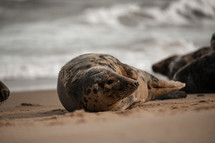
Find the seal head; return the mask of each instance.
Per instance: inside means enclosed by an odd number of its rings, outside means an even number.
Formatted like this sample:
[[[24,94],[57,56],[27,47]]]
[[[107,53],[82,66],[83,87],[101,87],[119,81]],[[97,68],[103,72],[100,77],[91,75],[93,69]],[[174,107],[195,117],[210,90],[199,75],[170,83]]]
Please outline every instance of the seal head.
[[[86,111],[107,111],[114,110],[116,105],[118,104],[118,102],[127,97],[131,94],[138,88],[139,84],[136,80],[131,79],[116,73],[106,68],[97,67],[93,67],[87,71],[83,77],[81,84],[82,84],[82,90],[80,90],[84,92],[80,93],[83,95],[81,100],[81,104]]]

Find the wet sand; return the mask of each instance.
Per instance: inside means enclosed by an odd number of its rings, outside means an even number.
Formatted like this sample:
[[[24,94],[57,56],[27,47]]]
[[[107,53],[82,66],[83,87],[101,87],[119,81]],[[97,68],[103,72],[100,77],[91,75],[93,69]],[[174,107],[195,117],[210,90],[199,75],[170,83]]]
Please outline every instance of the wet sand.
[[[96,143],[107,142],[121,142],[126,143],[130,142],[139,143],[169,143],[176,142],[214,143],[215,139],[214,135],[215,129],[215,94],[190,94],[184,99],[178,99],[150,101],[141,106],[136,107],[130,110],[118,112],[105,112],[91,113],[80,110],[70,113],[65,110],[58,99],[56,91],[37,91],[33,92],[26,92],[12,93],[9,99],[0,106],[0,143],[23,142],[29,142],[33,143],[40,142],[45,142],[49,143],[58,142],[92,142]]]

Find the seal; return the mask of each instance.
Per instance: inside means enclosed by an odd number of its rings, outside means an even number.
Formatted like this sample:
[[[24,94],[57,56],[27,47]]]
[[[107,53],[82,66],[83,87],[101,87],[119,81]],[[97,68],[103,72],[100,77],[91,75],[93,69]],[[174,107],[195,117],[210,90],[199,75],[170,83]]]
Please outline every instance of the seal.
[[[0,82],[0,102],[2,102],[8,99],[9,95],[10,95],[10,91],[6,85],[1,81]]]
[[[84,54],[86,55],[81,55],[73,59],[64,65],[61,69],[59,73],[58,78],[57,90],[59,98],[63,106],[69,111],[73,111],[77,109],[84,109],[87,111],[95,112],[100,111],[120,111],[128,108],[136,104],[144,103],[144,102],[152,100],[157,97],[172,91],[176,91],[184,87],[186,85],[184,83],[172,81],[167,81],[159,79],[148,73],[144,71],[128,65],[124,64],[114,57],[110,55],[102,54]]]
[[[180,69],[190,63],[191,63],[197,59],[202,57],[214,51],[215,49],[215,32],[212,36],[211,41],[211,46],[203,47],[197,50],[184,55],[173,55],[156,63],[152,65],[152,68],[154,72],[159,73],[166,76],[170,79],[172,79],[175,73]]]
[[[215,52],[213,52],[209,54],[204,56],[185,66],[178,71],[176,73],[173,79],[176,80],[186,83],[186,87],[183,90],[187,92],[188,93],[215,93],[215,82],[214,84],[215,78],[215,62],[214,64],[215,58]]]

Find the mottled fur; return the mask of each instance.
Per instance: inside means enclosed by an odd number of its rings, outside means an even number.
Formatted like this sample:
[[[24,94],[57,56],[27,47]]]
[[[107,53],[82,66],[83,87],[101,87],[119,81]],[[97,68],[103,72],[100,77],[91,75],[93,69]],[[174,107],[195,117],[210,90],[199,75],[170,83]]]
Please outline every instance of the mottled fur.
[[[169,81],[160,80],[146,72],[128,65],[122,63],[117,59],[112,56],[108,55],[100,54],[86,54],[77,57],[73,59],[63,66],[59,73],[57,90],[61,102],[65,108],[69,111],[73,111],[77,109],[84,109],[87,111],[116,111],[123,110],[128,108],[136,103],[142,103],[153,99],[161,95],[169,92],[178,90],[184,87],[185,85],[179,82]]]

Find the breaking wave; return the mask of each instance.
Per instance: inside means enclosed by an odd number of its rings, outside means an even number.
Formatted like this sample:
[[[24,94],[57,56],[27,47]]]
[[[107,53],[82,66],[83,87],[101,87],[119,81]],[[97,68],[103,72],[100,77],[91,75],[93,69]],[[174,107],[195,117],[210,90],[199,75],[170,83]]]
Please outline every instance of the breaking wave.
[[[129,26],[142,26],[142,27],[146,26],[169,25],[185,25],[196,24],[209,23],[213,23],[215,19],[215,0],[178,0],[171,3],[164,7],[155,6],[151,7],[143,7],[145,6],[140,4],[134,3],[135,4],[115,5],[108,8],[90,9],[86,10],[85,15],[86,21],[92,24],[104,24],[118,26],[122,24]]]

